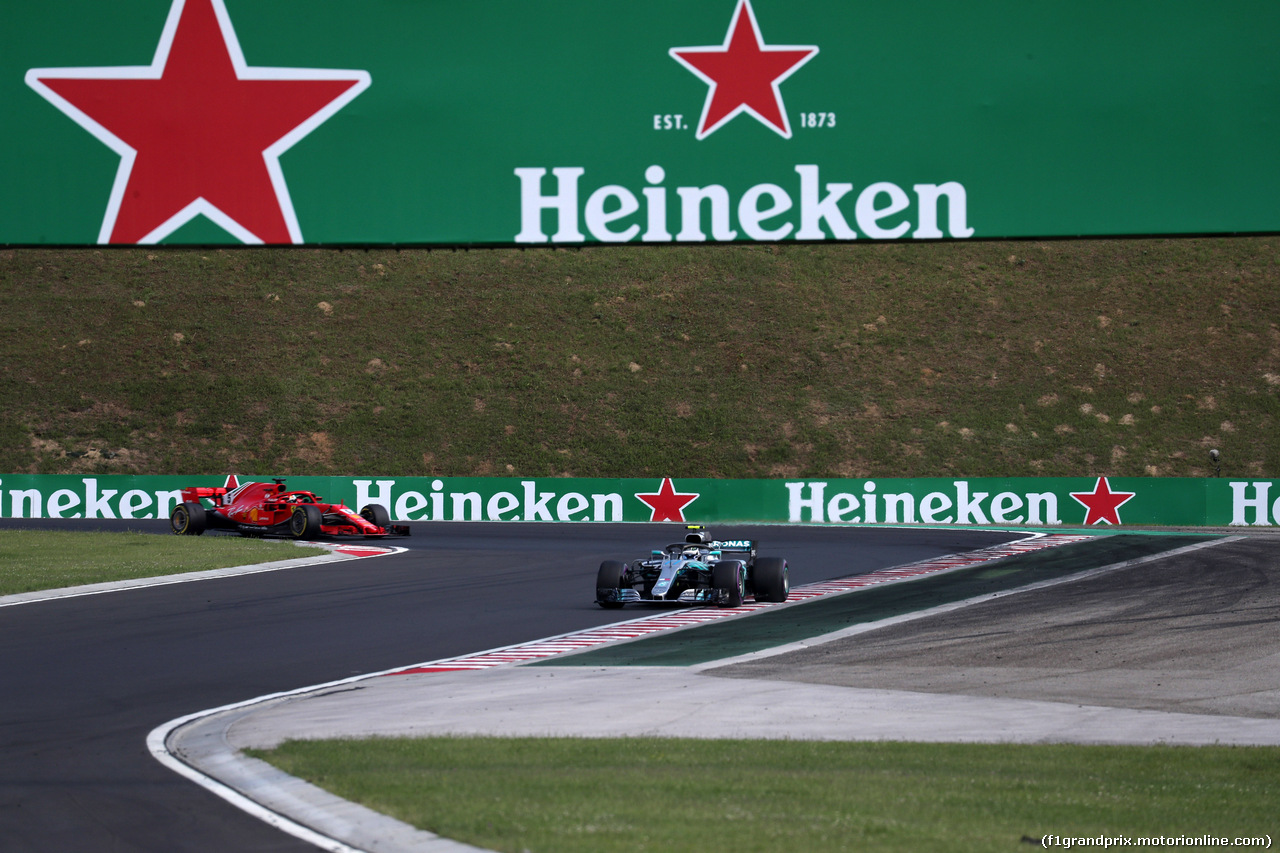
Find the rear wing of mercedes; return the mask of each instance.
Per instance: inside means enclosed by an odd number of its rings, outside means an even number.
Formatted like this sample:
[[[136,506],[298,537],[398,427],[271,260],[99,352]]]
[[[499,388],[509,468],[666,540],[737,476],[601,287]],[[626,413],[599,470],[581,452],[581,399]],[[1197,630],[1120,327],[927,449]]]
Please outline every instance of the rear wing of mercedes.
[[[742,559],[747,563],[755,562],[758,544],[757,540],[743,539],[734,539],[732,540],[721,540],[710,543],[711,547],[720,551],[722,559]]]

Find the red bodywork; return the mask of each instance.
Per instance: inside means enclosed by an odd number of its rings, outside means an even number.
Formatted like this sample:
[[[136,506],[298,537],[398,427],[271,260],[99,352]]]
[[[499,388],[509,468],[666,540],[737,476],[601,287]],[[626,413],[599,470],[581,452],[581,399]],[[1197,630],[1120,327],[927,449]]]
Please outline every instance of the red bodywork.
[[[208,529],[234,529],[245,535],[278,533],[297,537],[301,531],[290,528],[291,521],[300,507],[312,506],[319,512],[319,529],[307,528],[306,535],[380,537],[390,535],[408,535],[408,526],[386,524],[386,512],[382,507],[367,507],[360,514],[341,504],[325,503],[318,495],[308,491],[288,491],[282,481],[267,483],[252,482],[237,486],[235,478],[230,478],[226,487],[189,487],[182,490],[183,504],[198,503],[204,510],[204,527]],[[384,518],[377,519],[379,512]]]

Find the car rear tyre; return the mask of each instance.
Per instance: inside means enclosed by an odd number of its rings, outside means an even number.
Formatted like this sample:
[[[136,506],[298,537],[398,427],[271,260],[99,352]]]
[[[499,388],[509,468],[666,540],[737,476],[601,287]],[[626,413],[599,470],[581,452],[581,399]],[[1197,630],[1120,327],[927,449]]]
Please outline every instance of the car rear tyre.
[[[360,516],[370,523],[385,529],[390,526],[390,517],[386,508],[378,504],[371,504],[364,507],[360,510]]]
[[[323,521],[323,516],[319,508],[314,505],[301,505],[294,509],[289,522],[289,531],[292,538],[299,539],[320,535]]]
[[[206,510],[199,502],[184,502],[173,509],[170,520],[172,532],[177,535],[201,535],[205,530],[207,525]]]
[[[738,607],[742,605],[745,594],[745,567],[741,561],[732,560],[717,563],[714,567],[712,573],[712,586],[717,590],[723,590],[726,594],[721,598],[720,607]]]
[[[603,608],[614,609],[623,607],[623,602],[604,600],[604,596],[608,595],[610,590],[620,590],[623,586],[622,580],[626,574],[627,565],[618,561],[603,561],[599,567],[597,579],[596,603]]]
[[[755,600],[765,602],[785,602],[789,594],[789,576],[787,563],[783,558],[757,558],[753,571],[753,581]]]

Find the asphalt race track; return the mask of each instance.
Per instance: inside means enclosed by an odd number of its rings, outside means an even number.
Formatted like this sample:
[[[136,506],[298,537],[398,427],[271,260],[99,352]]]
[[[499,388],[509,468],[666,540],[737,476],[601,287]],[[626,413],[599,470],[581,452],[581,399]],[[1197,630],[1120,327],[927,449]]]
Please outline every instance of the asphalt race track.
[[[179,716],[278,692],[635,618],[637,610],[604,611],[592,604],[595,570],[602,559],[630,559],[680,537],[677,525],[438,524],[416,525],[414,537],[395,542],[411,550],[395,556],[42,602],[0,607],[0,734],[4,746],[0,772],[0,852],[81,851],[315,851],[312,847],[249,816],[160,765],[145,748],[148,731]],[[713,530],[721,538],[759,538],[761,555],[787,557],[793,586],[837,578],[1009,541],[1020,536],[984,531],[726,526]],[[139,529],[167,534],[167,521],[0,520],[0,528]]]

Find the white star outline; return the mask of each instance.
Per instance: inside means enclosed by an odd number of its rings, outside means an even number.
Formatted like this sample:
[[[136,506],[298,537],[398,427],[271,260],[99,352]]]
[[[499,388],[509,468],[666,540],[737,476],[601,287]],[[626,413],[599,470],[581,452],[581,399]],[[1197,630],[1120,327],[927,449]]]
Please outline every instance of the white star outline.
[[[98,238],[98,244],[109,244],[137,155],[136,150],[43,83],[43,79],[70,79],[157,80],[162,79],[186,0],[173,0],[153,61],[149,66],[32,68],[25,75],[26,84],[121,157]],[[371,74],[364,70],[353,70],[248,66],[223,0],[210,0],[237,78],[241,80],[319,80],[352,81],[354,85],[263,151],[264,161],[291,240],[295,245],[305,242],[279,161],[279,157],[325,122],[371,85]],[[138,241],[139,245],[156,244],[202,214],[245,244],[263,245],[264,241],[203,197],[198,197]]]
[[[1118,492],[1112,490],[1107,476],[1097,478],[1092,492],[1069,492],[1070,496],[1086,509],[1085,523],[1087,523],[1090,515],[1093,511],[1092,505],[1083,498],[1086,497],[1097,497],[1101,488],[1105,487],[1105,495],[1116,497],[1122,495],[1128,495],[1113,506],[1111,510],[1120,524],[1119,510],[1136,496],[1136,492],[1132,493]],[[1102,523],[1111,524],[1102,514],[1093,524]]]
[[[665,476],[656,493],[637,493],[633,495],[650,509],[651,521],[658,514],[658,508],[653,504],[645,500],[646,497],[653,498],[665,497],[662,490],[670,485],[672,498],[690,498],[677,511],[681,518],[674,520],[678,523],[684,521],[684,509],[700,497],[700,493],[680,493],[675,491],[673,479]]]
[[[765,45],[754,11],[749,0],[738,0],[723,43],[719,45],[671,48],[668,52],[671,57],[708,84],[709,89],[697,127],[696,140],[701,141],[741,113],[746,112],[766,127],[787,139],[792,138],[792,130],[779,85],[819,53],[819,47],[815,45]],[[683,59],[678,53],[722,53],[728,51],[740,17],[744,10],[751,25],[758,50],[762,52],[799,51],[810,51],[809,55],[771,82],[771,87],[785,127],[780,129],[746,104],[741,104],[715,124],[703,132],[702,128],[715,97],[717,82]]]

